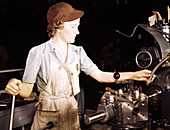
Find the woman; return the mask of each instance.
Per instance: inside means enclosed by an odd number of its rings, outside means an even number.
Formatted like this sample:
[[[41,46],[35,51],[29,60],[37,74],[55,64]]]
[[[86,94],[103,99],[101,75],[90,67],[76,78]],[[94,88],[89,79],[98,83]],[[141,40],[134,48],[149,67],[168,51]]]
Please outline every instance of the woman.
[[[6,92],[12,95],[18,95],[18,94],[22,97],[28,97],[33,89],[34,83],[36,83],[40,92],[39,100],[38,105],[38,109],[35,115],[34,120],[32,127],[33,130],[37,130],[42,128],[46,126],[49,121],[54,123],[54,129],[61,130],[74,130],[79,129],[78,110],[77,106],[77,102],[73,96],[80,92],[79,85],[79,75],[80,71],[84,72],[100,82],[112,83],[116,81],[113,77],[114,73],[101,71],[91,60],[86,54],[83,48],[70,44],[75,42],[75,37],[79,34],[78,27],[80,24],[80,18],[83,16],[84,12],[79,10],[74,9],[71,5],[61,2],[50,7],[47,13],[47,20],[49,24],[47,28],[48,35],[51,39],[42,44],[31,49],[28,55],[25,69],[22,81],[14,78],[10,80],[6,87]],[[120,73],[119,81],[123,81],[129,79],[141,81],[147,81],[147,79],[150,75],[151,72],[148,70],[141,70],[143,71],[132,72],[128,72]]]

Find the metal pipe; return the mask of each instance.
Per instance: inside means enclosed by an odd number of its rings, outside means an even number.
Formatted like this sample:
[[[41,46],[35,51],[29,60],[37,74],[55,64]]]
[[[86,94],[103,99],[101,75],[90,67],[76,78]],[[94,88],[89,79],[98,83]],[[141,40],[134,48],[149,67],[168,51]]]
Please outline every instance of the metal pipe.
[[[0,107],[6,107],[8,105],[6,104],[0,104]]]
[[[13,95],[12,101],[11,114],[10,119],[10,123],[9,130],[12,130],[13,123],[14,111],[15,99],[15,95]]]
[[[104,119],[106,115],[106,113],[102,112],[98,112],[88,115],[87,114],[84,118],[85,125],[86,123],[87,125],[100,120]]]
[[[10,123],[9,130],[12,130],[13,122],[14,113],[15,99],[15,95],[13,95],[12,100],[11,112],[10,119]],[[22,71],[25,69],[12,69],[8,70],[2,70],[1,69],[0,74],[2,73],[15,72]],[[4,90],[2,90],[1,93],[4,93]]]
[[[11,72],[23,71],[25,69],[11,69],[9,70],[0,70],[0,73],[4,73]]]
[[[130,35],[125,34],[119,31],[120,30],[115,30],[116,32],[126,37],[131,38],[134,34],[136,30],[139,25],[137,25],[133,30],[132,34]]]

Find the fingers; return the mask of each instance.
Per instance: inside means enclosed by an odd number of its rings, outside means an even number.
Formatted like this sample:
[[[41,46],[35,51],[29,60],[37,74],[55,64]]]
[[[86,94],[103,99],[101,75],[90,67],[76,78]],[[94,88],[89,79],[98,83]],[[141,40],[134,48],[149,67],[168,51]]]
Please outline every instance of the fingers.
[[[151,75],[151,71],[149,70],[145,70],[147,69],[141,71],[143,77],[150,77]]]
[[[148,76],[146,77],[150,77],[151,75],[151,71],[149,70],[145,70],[145,77],[148,73]],[[151,82],[157,77],[154,73],[152,77],[151,77],[151,81],[149,82]]]
[[[18,95],[20,90],[19,87],[19,86],[21,83],[21,81],[17,79],[11,79],[8,83],[5,89],[6,91],[6,93],[13,95]]]
[[[142,71],[138,71],[134,73],[134,79],[137,80],[141,80],[139,81],[145,80],[145,79],[150,77],[151,71],[145,70],[140,70]]]
[[[154,77],[158,77],[154,74],[151,79],[146,81],[147,83],[148,86],[151,82],[154,82],[152,81],[156,78]]]
[[[12,83],[17,85],[21,84],[21,80],[19,80],[14,78],[12,79],[7,83]]]
[[[151,82],[151,80],[147,80],[146,83],[147,87]]]
[[[148,79],[149,78],[143,77],[139,78],[137,78],[134,80],[141,81],[146,81],[147,83]]]
[[[134,79],[138,81],[146,81],[148,83],[152,82],[154,80],[155,76],[156,75],[153,75],[151,80],[149,81],[148,79],[151,75],[151,71],[146,69],[139,71],[137,71]]]
[[[151,74],[151,71],[146,69],[142,70],[146,73]]]
[[[148,86],[152,81],[153,83],[154,78],[155,80],[156,75],[154,74],[151,78],[150,80],[151,72],[152,71],[148,70],[144,69],[146,70],[137,71],[138,75],[137,73],[135,80],[142,81],[146,81]],[[149,79],[148,80],[148,78],[149,78]]]
[[[151,83],[157,76],[154,74],[150,80],[151,80]]]

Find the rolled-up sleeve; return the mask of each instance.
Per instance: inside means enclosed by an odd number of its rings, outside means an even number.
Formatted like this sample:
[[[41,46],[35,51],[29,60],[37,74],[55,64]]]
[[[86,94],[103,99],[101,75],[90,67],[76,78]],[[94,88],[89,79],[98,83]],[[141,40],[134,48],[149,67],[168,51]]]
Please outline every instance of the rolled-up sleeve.
[[[29,53],[27,59],[25,68],[24,73],[22,80],[23,82],[30,83],[35,83],[36,81],[37,75],[40,68],[41,59],[41,55],[39,50],[38,52],[36,47],[35,47],[33,48],[29,51]]]
[[[84,49],[82,48],[84,47],[80,47],[80,65],[81,71],[82,71],[87,75],[91,74],[92,73],[96,70],[99,68],[95,65],[97,64],[94,64],[92,60],[88,57]]]

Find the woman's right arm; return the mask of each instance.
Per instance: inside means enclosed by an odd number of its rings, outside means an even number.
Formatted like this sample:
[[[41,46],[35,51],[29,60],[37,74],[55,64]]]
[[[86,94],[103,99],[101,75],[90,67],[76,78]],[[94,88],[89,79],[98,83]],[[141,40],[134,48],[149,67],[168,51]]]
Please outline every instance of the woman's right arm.
[[[10,80],[6,86],[5,90],[7,91],[5,92],[11,95],[18,95],[19,93],[19,96],[23,97],[27,97],[31,94],[34,84],[32,83],[27,83],[23,82],[20,80],[14,78]]]

